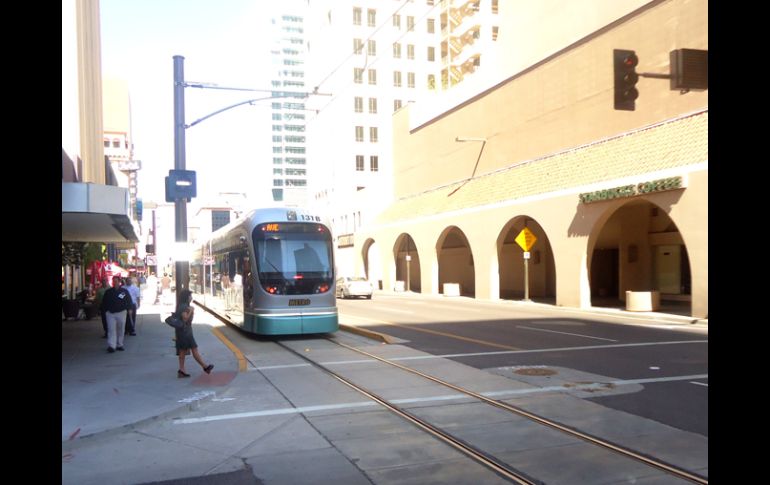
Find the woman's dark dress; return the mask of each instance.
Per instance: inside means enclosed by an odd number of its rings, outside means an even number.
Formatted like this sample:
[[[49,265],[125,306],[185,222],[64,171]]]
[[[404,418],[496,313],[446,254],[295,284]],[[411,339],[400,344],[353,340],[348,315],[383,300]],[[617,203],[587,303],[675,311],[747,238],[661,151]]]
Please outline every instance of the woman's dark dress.
[[[180,351],[186,351],[185,355],[189,355],[189,350],[198,347],[193,335],[192,324],[192,317],[190,321],[185,323],[181,328],[175,328],[176,346],[176,355],[179,355]]]

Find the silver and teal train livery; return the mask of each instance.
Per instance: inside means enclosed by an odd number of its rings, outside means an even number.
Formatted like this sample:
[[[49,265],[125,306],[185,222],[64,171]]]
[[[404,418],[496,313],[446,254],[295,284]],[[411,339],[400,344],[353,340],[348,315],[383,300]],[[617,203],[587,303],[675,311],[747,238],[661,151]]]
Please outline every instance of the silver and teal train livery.
[[[332,332],[338,329],[332,237],[329,227],[319,215],[310,210],[295,208],[269,208],[255,210],[215,232],[193,252],[190,271],[190,288],[204,305],[225,319],[251,333],[265,335],[311,334]]]

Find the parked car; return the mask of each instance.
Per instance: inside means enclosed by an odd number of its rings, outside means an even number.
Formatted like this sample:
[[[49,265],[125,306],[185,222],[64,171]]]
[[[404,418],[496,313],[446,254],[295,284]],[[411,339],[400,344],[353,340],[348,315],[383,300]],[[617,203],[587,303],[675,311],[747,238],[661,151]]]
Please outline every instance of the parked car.
[[[356,297],[364,297],[368,299],[372,299],[373,289],[372,285],[369,281],[362,277],[342,277],[337,279],[336,284],[336,296],[341,298]]]

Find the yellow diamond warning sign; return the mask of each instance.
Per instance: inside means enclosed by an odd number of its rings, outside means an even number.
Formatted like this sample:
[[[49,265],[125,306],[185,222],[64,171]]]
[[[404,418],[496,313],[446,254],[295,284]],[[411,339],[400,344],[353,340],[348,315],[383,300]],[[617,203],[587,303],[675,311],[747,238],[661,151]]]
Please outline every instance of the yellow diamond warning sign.
[[[526,227],[518,234],[514,241],[525,251],[529,251],[535,243],[537,239],[535,235]]]

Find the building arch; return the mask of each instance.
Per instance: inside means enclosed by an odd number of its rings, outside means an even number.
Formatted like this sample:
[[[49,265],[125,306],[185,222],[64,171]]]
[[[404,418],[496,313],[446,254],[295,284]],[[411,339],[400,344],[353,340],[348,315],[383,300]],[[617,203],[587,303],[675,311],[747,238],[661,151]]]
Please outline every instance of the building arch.
[[[498,259],[499,293],[499,299],[523,299],[525,294],[525,264],[523,256],[524,250],[514,241],[520,232],[526,227],[536,236],[535,244],[530,249],[530,257],[528,261],[529,298],[541,302],[554,304],[556,300],[556,269],[553,251],[548,237],[543,228],[537,220],[527,215],[519,215],[509,220],[503,227],[498,236],[496,246]]]
[[[625,202],[620,202],[607,209],[594,226],[589,237],[587,248],[587,263],[592,306],[625,306],[626,291],[658,291],[666,305],[680,306],[682,311],[692,312],[692,281],[690,259],[684,239],[677,225],[665,208],[645,198],[639,198]]]
[[[404,290],[421,293],[421,270],[419,253],[415,242],[409,233],[403,233],[397,237],[393,247],[393,255],[395,266],[395,270],[396,280],[404,282]]]
[[[467,237],[461,229],[454,225],[445,228],[439,236],[435,245],[438,268],[438,293],[444,294],[444,284],[459,284],[459,293],[463,296],[475,297],[475,265],[472,251]]]
[[[379,247],[376,241],[369,237],[362,246],[362,257],[364,268],[365,277],[376,287],[374,288],[382,289],[383,274],[383,268],[381,260]]]

